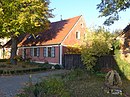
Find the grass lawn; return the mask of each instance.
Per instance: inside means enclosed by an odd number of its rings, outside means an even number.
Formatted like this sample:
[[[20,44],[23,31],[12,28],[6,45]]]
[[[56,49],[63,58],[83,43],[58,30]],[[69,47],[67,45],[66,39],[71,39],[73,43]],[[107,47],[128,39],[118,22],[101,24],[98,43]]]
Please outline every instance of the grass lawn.
[[[108,93],[104,92],[103,87],[104,83],[104,79],[106,78],[99,76],[92,74],[94,75],[87,75],[87,77],[85,73],[85,75],[77,77],[77,78],[73,80],[69,80],[66,84],[67,88],[70,92],[72,96],[70,97],[123,97],[125,96],[118,95],[106,94]],[[124,92],[130,93],[130,81],[124,80],[123,81],[123,88]]]
[[[24,94],[25,92],[24,96],[23,95],[17,97],[29,97],[30,93],[34,93],[36,95],[34,96],[43,97],[130,97],[130,96],[124,96],[127,95],[125,94],[130,95],[130,81],[123,79],[123,87],[122,85],[123,91],[123,95],[115,95],[109,94],[105,92],[104,92],[103,88],[104,82],[104,76],[97,75],[93,74],[88,74],[88,73],[81,70],[75,70],[77,71],[72,71],[69,73],[62,75],[56,75],[55,77],[45,80],[38,84],[34,86],[31,86],[26,88]],[[40,96],[37,95],[41,94],[40,95]],[[27,96],[25,96],[25,95],[29,95]]]

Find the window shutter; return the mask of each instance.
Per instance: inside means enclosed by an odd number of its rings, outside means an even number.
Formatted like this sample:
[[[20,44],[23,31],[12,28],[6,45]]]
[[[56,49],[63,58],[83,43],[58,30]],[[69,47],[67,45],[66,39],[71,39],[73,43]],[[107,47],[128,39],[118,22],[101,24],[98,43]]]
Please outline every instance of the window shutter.
[[[55,57],[55,47],[52,47],[51,50],[51,57]]]
[[[37,48],[37,57],[41,56],[40,55],[40,48]]]
[[[30,48],[30,55],[33,56],[33,48]]]
[[[46,57],[48,57],[48,47],[46,47]]]
[[[45,46],[43,49],[43,56],[46,57],[47,57],[47,48]]]

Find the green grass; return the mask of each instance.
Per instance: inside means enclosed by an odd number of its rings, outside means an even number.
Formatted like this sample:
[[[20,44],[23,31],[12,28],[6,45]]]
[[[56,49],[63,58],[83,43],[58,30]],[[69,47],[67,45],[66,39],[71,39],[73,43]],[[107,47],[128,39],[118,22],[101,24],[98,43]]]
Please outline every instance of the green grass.
[[[104,81],[105,77],[103,77],[104,73],[103,75],[91,74],[86,73],[88,72],[81,73],[76,76],[75,77],[74,79],[73,75],[76,75],[77,73],[77,71],[74,71],[72,72],[63,79],[68,81],[65,81],[66,83],[67,88],[71,94],[71,97],[122,97],[124,96],[116,95],[108,94],[104,92],[103,87],[104,85]],[[69,79],[67,78],[72,76],[73,78],[73,80],[67,80]],[[129,88],[129,93],[130,91],[129,87],[130,89],[130,87],[127,86],[128,90]],[[130,84],[130,82],[129,82],[125,84],[128,84],[126,85]],[[126,87],[126,86],[127,85],[123,86]]]
[[[130,81],[123,79],[123,86],[122,84],[123,92],[124,94],[122,95],[115,95],[109,94],[105,92],[104,92],[103,88],[104,84],[104,79],[103,75],[91,74],[83,70],[78,70],[73,70],[66,74],[58,75],[54,76],[54,78],[47,79],[45,82],[43,79],[42,83],[45,83],[39,86],[41,87],[42,85],[42,93],[44,94],[38,97],[124,97],[125,94],[130,95]],[[68,96],[63,96],[66,95]],[[23,96],[18,96],[21,97]],[[37,88],[38,90],[38,87]],[[62,95],[63,94],[65,95]],[[58,96],[59,95],[61,96]]]
[[[124,60],[123,61],[120,57],[120,53],[117,49],[115,52],[115,59],[117,63],[117,67],[119,70],[117,71],[120,71],[126,78],[130,80],[130,64]]]

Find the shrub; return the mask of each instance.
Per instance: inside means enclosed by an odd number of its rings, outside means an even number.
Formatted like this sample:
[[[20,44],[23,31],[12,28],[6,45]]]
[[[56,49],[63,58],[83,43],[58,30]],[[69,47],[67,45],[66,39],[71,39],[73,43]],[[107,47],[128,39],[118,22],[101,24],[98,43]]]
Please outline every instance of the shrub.
[[[40,67],[48,69],[51,69],[52,65],[53,64],[43,63],[45,64],[37,63],[36,64]],[[35,64],[36,63],[34,63],[34,64]]]
[[[72,46],[67,46],[65,52],[65,54],[81,54],[81,50],[82,50],[81,46],[80,46],[76,44]]]
[[[70,74],[65,75],[65,80],[69,81],[79,79],[80,78],[86,73],[85,70],[81,69],[75,69],[73,70],[69,73]]]
[[[57,69],[61,69],[61,66],[57,64],[53,66],[55,67],[53,68]]]
[[[86,69],[89,70],[93,70],[93,68],[96,64],[97,58],[99,58],[101,56],[108,54],[110,50],[106,42],[105,42],[98,40],[93,40],[93,42],[91,46],[87,45],[84,47],[83,47],[82,51],[81,56],[83,63],[86,65]]]
[[[0,64],[0,68],[3,68],[7,66],[4,64]]]
[[[31,85],[25,88],[24,87],[24,92],[20,94],[16,95],[19,97],[32,97],[32,95],[35,97],[70,97],[70,95],[66,88],[65,89],[64,81],[60,79],[56,78],[50,78],[48,79],[47,79],[43,81],[40,83],[34,84],[36,85]]]
[[[112,49],[113,39],[113,37],[110,32],[109,32],[103,28],[99,27],[99,28],[94,30],[94,32],[91,32],[87,33],[86,44],[83,46],[82,47],[81,56],[82,60],[85,65],[88,71],[89,69],[90,71],[94,69],[93,68],[96,64],[97,58],[101,57],[101,56],[109,54]]]
[[[14,59],[15,59],[19,62],[23,60],[22,56],[15,56]]]
[[[0,59],[0,62],[5,62],[9,61],[9,59]]]

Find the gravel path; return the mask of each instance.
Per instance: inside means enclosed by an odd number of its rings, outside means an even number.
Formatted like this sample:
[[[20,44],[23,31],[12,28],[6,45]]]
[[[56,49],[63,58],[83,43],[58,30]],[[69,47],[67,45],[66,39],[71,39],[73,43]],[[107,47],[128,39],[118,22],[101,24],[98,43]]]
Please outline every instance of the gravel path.
[[[15,95],[28,83],[29,79],[29,76],[31,75],[17,75],[13,76],[0,76],[0,97],[14,97],[14,95]],[[67,70],[58,70],[54,71],[50,71],[41,73],[34,74],[31,74],[32,78],[32,82],[34,83],[39,82],[41,78],[45,78],[47,77],[55,74],[59,74],[67,72]]]

